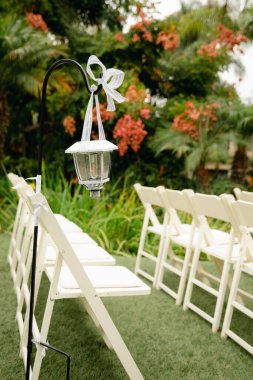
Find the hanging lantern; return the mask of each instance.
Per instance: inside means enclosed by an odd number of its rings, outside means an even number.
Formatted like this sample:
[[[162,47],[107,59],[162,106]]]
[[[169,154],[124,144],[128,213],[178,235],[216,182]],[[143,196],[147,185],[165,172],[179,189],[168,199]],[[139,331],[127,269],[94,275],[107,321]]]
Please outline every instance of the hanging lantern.
[[[102,189],[104,184],[109,181],[110,168],[111,164],[111,159],[110,155],[112,151],[118,149],[118,147],[105,139],[104,131],[100,113],[98,95],[96,94],[97,86],[92,85],[90,89],[91,93],[85,116],[82,136],[81,141],[77,142],[67,149],[65,153],[73,154],[76,171],[80,184],[84,185],[89,190],[92,197],[95,198],[99,198],[100,194],[100,189]],[[122,83],[124,78],[124,74],[122,71],[115,69],[106,69],[105,67],[97,57],[93,55],[89,59],[87,65],[87,72],[93,80],[102,85],[107,97],[107,111],[114,111],[115,107],[114,100],[120,103],[126,99],[116,90]],[[92,127],[93,104],[94,96],[95,98],[98,127],[99,140],[90,140]],[[102,70],[101,76],[97,79],[93,73],[90,66],[95,64],[99,65]]]
[[[97,199],[100,195],[100,191],[103,187],[104,183],[108,182],[110,178],[109,178],[111,162],[111,158],[110,156],[112,151],[118,149],[118,147],[106,140],[94,140],[92,141],[83,141],[77,142],[67,149],[64,153],[69,153],[73,154],[74,161],[75,167],[79,182],[79,184],[83,185],[89,190],[92,197]]]

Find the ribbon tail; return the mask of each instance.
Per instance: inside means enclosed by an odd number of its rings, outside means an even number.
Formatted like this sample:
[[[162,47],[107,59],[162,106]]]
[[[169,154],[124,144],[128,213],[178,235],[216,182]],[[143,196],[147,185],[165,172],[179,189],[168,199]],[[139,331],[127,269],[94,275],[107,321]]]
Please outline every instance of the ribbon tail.
[[[111,111],[111,112],[116,110],[115,104],[113,99],[110,95],[106,93],[107,101],[107,111]]]
[[[89,141],[90,139],[91,132],[92,126],[92,117],[93,99],[93,93],[92,91],[90,98],[87,108],[84,121],[83,130],[81,140],[84,141]]]
[[[118,102],[119,103],[121,103],[126,100],[119,92],[114,89],[111,88],[107,83],[103,83],[103,87],[107,97],[107,110],[110,111],[115,111],[115,107],[114,100]]]
[[[103,126],[101,118],[99,103],[98,96],[96,95],[95,94],[96,110],[98,124],[99,140],[105,140],[105,135]]]

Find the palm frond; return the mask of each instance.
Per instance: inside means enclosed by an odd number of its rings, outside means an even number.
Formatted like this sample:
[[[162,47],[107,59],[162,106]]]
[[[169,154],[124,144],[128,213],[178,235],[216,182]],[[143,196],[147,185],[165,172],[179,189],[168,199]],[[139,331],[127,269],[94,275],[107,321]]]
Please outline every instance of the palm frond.
[[[203,150],[202,147],[196,147],[186,158],[185,162],[185,166],[187,174],[188,177],[191,178],[193,174],[196,169],[200,164],[202,159],[203,154]]]
[[[21,73],[16,76],[16,82],[19,86],[23,87],[26,92],[36,97],[38,97],[42,87],[42,78],[37,77],[33,75],[31,74],[33,73]]]
[[[44,32],[33,29],[28,26],[24,18],[18,18],[16,15],[0,17],[0,42],[2,59],[1,60],[1,69],[3,69],[2,75],[0,81],[8,86],[11,82],[15,84],[19,84],[23,87],[28,89],[28,92],[33,94],[38,93],[38,89],[41,85],[42,73],[45,74],[43,69],[51,58],[56,58],[60,56],[65,56],[67,49],[66,45],[57,40],[56,37]],[[62,84],[69,92],[71,90],[66,83]],[[40,69],[34,69],[35,67],[40,67]]]
[[[160,154],[162,152],[166,150],[170,150],[176,153],[179,157],[186,153],[190,148],[189,145],[191,142],[191,140],[189,136],[185,134],[172,130],[163,128],[157,131],[150,145],[156,156]]]

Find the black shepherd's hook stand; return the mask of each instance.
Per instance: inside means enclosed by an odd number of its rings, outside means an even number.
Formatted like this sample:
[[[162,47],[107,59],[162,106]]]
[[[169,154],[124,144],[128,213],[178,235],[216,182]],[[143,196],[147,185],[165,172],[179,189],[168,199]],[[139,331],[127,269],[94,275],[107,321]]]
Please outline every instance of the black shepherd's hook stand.
[[[29,380],[30,378],[31,354],[32,356],[33,343],[39,344],[43,346],[59,353],[67,357],[67,372],[66,379],[69,380],[70,378],[70,356],[63,351],[51,346],[47,343],[35,341],[33,341],[33,332],[32,334],[33,326],[34,303],[36,276],[36,260],[37,252],[38,230],[38,222],[35,217],[34,230],[33,248],[32,261],[31,280],[30,287],[30,298],[29,319],[28,336],[27,351],[26,374],[26,380]],[[87,90],[91,93],[91,90],[88,78],[86,73],[82,66],[76,61],[69,59],[60,59],[53,64],[47,71],[43,82],[41,103],[40,124],[40,138],[39,142],[38,163],[36,181],[36,191],[38,194],[41,190],[42,159],[43,153],[43,140],[44,124],[46,109],[46,96],[47,84],[50,76],[53,71],[61,66],[65,64],[69,64],[75,66],[81,73]],[[100,84],[94,94],[101,92],[102,85]]]

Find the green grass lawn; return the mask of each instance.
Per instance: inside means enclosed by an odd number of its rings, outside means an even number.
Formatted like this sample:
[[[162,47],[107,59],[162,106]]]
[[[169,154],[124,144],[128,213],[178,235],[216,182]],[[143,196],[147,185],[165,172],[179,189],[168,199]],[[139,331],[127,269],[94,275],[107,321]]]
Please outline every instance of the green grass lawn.
[[[253,358],[239,346],[230,340],[222,340],[219,333],[213,335],[210,325],[191,311],[183,312],[181,307],[176,306],[174,300],[161,291],[152,290],[151,296],[108,298],[104,299],[104,303],[146,380],[176,380],[180,379],[197,380],[219,379],[236,380],[253,380]],[[114,353],[108,350],[79,300],[61,300],[56,302],[48,340],[53,345],[69,352],[71,356],[71,379],[76,380],[88,379],[93,380],[123,380],[127,377],[119,361]],[[19,336],[15,318],[16,301],[12,286],[8,265],[6,260],[10,236],[2,234],[0,240],[0,340],[1,344],[0,365],[0,380],[15,380],[24,379],[23,363],[19,357]],[[40,380],[58,380],[65,379],[65,360],[57,354],[48,351],[42,366]],[[48,289],[48,281],[44,278],[39,296],[36,312],[40,321]],[[235,320],[245,334],[252,336],[252,323],[239,315]],[[117,263],[133,269],[135,261],[133,257],[117,257]],[[207,308],[212,306],[206,294],[195,292],[199,303],[204,303]]]

